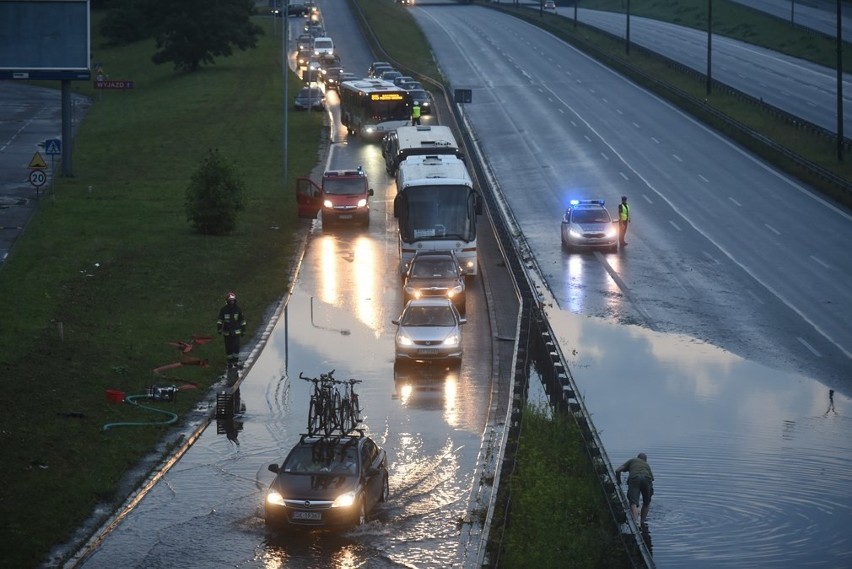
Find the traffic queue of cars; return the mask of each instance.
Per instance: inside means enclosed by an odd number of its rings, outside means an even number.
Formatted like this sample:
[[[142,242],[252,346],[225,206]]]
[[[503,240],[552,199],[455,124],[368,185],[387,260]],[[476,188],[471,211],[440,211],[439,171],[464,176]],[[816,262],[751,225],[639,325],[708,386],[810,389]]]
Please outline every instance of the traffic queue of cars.
[[[268,468],[275,476],[264,496],[265,523],[272,528],[347,528],[365,524],[378,505],[389,500],[388,463],[386,452],[360,430],[331,435],[303,434],[281,463],[270,464]],[[406,262],[402,277],[404,305],[399,317],[392,321],[397,327],[395,338],[395,362],[422,365],[449,363],[457,368],[462,360],[462,327],[466,322],[466,280],[462,265],[453,250],[422,250]],[[369,225],[370,199],[374,193],[362,168],[325,171],[319,184],[306,177],[298,179],[296,195],[300,217],[315,217],[322,211],[323,228],[352,223]],[[343,69],[331,39],[322,28],[322,18],[314,7],[296,8],[290,5],[287,17],[306,17],[304,33],[297,38],[297,64],[303,71],[305,85],[293,103],[297,109],[320,110],[325,108],[325,91],[337,89],[341,83],[357,78]],[[408,159],[429,160],[435,157],[421,155],[426,150],[421,139],[441,138],[430,147],[436,157],[461,162],[462,157],[446,127],[422,127],[408,126],[392,131],[394,144],[382,144],[395,171]],[[382,77],[412,94],[420,105],[422,114],[430,114],[432,100],[418,82],[385,64],[377,61],[368,71],[369,77]],[[419,151],[408,147],[417,144]]]

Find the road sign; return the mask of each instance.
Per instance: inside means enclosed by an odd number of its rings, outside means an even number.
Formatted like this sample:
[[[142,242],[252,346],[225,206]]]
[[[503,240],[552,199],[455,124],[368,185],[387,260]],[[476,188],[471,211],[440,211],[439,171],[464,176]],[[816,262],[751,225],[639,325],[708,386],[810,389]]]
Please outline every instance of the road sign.
[[[44,144],[45,150],[46,155],[61,155],[61,139],[46,139]]]
[[[38,151],[34,155],[30,162],[28,166],[31,169],[46,169],[47,165],[44,159]]]
[[[472,103],[472,89],[455,89],[454,94],[454,99],[456,103]]]
[[[31,171],[29,175],[29,180],[31,184],[37,188],[41,187],[45,184],[47,180],[47,176],[43,170],[36,169]]]
[[[129,80],[98,80],[94,82],[95,89],[119,89],[126,90],[134,88],[134,82]]]

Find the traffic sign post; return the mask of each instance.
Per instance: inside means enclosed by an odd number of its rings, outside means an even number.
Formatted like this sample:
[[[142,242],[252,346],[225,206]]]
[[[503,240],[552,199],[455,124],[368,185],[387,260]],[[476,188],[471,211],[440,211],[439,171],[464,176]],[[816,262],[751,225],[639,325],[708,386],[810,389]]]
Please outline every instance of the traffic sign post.
[[[40,199],[40,188],[45,184],[47,180],[47,176],[43,169],[32,169],[29,174],[29,182],[35,187],[37,194],[37,198]]]
[[[37,193],[37,197],[40,197],[39,189],[47,182],[47,176],[45,172],[47,165],[39,151],[37,151],[32,158],[28,166],[30,172],[28,177],[29,181],[36,189]]]

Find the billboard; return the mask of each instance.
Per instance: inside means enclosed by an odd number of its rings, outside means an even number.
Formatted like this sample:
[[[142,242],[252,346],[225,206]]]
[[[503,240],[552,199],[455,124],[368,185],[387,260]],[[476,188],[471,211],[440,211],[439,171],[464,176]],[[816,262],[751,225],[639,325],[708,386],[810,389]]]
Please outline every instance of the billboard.
[[[0,0],[0,79],[68,79],[89,80],[91,76],[90,66],[91,41],[89,0]]]

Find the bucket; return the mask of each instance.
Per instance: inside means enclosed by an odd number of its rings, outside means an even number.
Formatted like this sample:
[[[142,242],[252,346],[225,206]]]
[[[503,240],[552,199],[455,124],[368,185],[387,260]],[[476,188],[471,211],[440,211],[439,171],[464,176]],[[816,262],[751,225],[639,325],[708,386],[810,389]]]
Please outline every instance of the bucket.
[[[111,403],[123,403],[125,395],[123,391],[112,389],[107,389],[106,392],[107,401]]]

